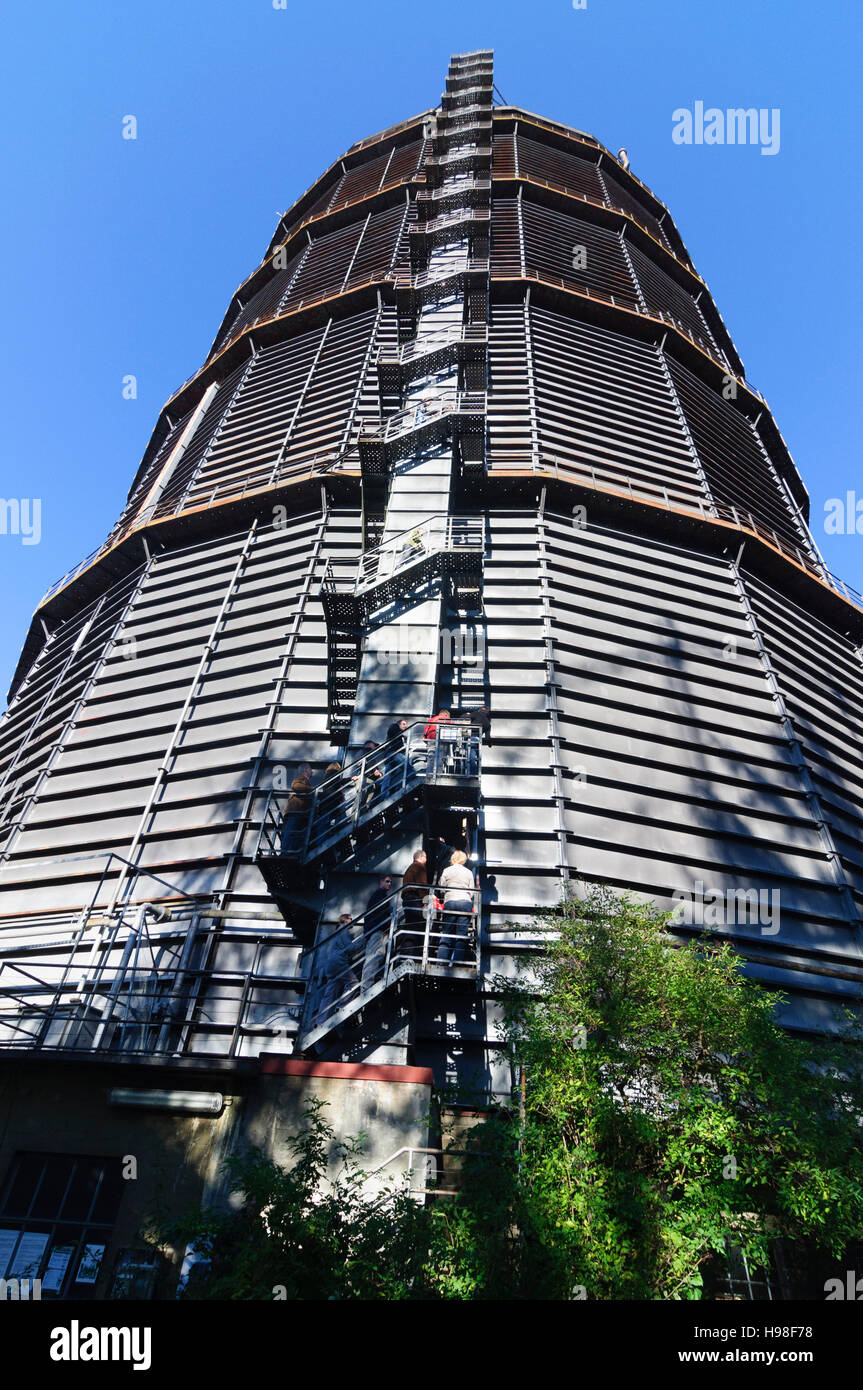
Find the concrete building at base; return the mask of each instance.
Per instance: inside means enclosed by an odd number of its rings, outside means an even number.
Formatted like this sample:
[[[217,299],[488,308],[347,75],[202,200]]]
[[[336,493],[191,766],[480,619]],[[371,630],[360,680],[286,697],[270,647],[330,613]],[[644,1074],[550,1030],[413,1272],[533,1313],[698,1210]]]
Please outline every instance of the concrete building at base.
[[[408,1149],[436,1147],[439,1110],[476,1109],[508,1095],[513,1081],[500,1057],[496,977],[512,974],[542,939],[533,917],[580,881],[607,883],[680,910],[678,930],[725,933],[766,988],[784,991],[786,1026],[816,1035],[860,995],[862,615],[858,597],[827,571],[808,528],[808,495],[766,403],[754,386],[664,204],[592,136],[493,100],[491,53],[453,57],[439,105],[350,147],[284,215],[260,264],[234,294],[206,361],[165,404],[112,534],[39,603],[14,677],[0,743],[0,1277],[30,1271],[57,1298],[157,1287],[141,1225],[150,1209],[174,1210],[215,1190],[224,1153],[248,1141],[282,1157],[304,1095],[323,1097],[339,1134],[370,1133],[369,1166],[396,1173]]]

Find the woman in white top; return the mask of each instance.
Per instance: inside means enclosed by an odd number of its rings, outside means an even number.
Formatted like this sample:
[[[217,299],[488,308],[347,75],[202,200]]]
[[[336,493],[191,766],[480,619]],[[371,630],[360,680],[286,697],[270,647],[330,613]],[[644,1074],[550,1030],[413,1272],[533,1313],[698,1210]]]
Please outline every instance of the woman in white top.
[[[439,886],[444,890],[444,912],[442,926],[442,935],[437,954],[437,961],[448,964],[467,963],[467,941],[473,906],[474,877],[466,866],[467,856],[463,851],[457,850],[451,855],[450,863],[441,874]]]

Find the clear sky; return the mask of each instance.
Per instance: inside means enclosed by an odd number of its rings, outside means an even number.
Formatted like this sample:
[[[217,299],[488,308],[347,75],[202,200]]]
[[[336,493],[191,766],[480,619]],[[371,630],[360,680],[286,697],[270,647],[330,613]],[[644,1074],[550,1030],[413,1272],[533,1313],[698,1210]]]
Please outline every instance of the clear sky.
[[[615,151],[625,144],[635,172],[668,204],[699,271],[711,288],[753,381],[766,395],[812,497],[812,528],[831,568],[863,591],[863,534],[824,535],[825,500],[855,490],[863,503],[859,243],[861,221],[861,8],[858,0],[589,0],[583,10],[566,0],[456,0],[306,4],[275,0],[13,1],[6,11],[0,96],[4,157],[0,263],[4,278],[2,497],[42,499],[41,540],[0,534],[0,691],[5,692],[33,610],[47,586],[101,542],[116,518],[162,403],[201,364],[233,291],[263,256],[279,215],[352,142],[438,102],[450,53],[493,46],[496,81],[506,101],[590,131]],[[762,156],[759,146],[681,145],[672,141],[672,112],[700,101],[707,107],[780,109],[779,153]],[[137,377],[137,400],[123,400],[123,377]],[[137,118],[137,140],[121,138],[126,115]]]

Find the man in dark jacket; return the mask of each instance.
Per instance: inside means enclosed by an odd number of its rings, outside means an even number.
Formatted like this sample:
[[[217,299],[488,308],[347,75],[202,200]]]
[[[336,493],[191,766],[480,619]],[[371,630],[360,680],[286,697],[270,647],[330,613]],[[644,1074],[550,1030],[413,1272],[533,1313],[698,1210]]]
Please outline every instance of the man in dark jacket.
[[[365,947],[362,975],[362,991],[366,991],[380,978],[385,963],[388,931],[392,910],[392,876],[384,875],[379,880],[379,885],[371,894],[366,907],[363,924]]]
[[[387,745],[392,744],[392,748],[387,757],[381,793],[383,800],[398,791],[406,782],[406,753],[408,721],[403,718],[390,723],[387,733]]]
[[[490,729],[491,725],[490,714],[487,707],[484,704],[471,710],[471,723],[481,729],[481,735],[483,742],[490,743]]]
[[[455,846],[449,844],[442,837],[438,836],[432,841],[431,850],[434,861],[434,872],[433,883],[438,884],[443,870],[449,865]]]
[[[423,902],[428,894],[427,856],[424,850],[418,850],[413,855],[412,861],[405,871],[402,880],[402,901],[404,909],[404,923],[406,934],[399,954],[415,957],[422,956],[422,935],[424,931],[424,917]]]

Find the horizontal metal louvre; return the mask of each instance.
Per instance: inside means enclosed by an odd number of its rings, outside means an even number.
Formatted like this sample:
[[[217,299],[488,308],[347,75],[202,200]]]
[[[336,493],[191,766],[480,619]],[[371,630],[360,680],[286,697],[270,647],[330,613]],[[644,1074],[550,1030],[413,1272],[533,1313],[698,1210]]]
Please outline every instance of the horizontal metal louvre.
[[[493,178],[510,178],[515,176],[515,139],[512,132],[496,133],[493,139],[492,168]]]
[[[233,485],[237,492],[244,487],[265,486],[271,479],[304,393],[326,330],[321,326],[282,343],[266,347],[257,353],[228,416],[201,463],[188,497],[188,506],[204,501],[216,489],[228,493]]]
[[[652,262],[636,247],[629,242],[628,253],[647,309],[654,313],[659,312],[681,324],[714,358],[725,359],[698,306],[690,295],[678,283]]]
[[[602,203],[606,201],[603,187],[598,174],[596,164],[583,159],[569,152],[541,144],[519,133],[516,141],[518,173],[541,180]]]
[[[377,318],[377,309],[370,309],[360,314],[332,322],[284,457],[282,468],[290,468],[305,460],[336,456],[347,441],[351,412],[367,361]]]
[[[643,488],[689,503],[704,491],[655,348],[604,330],[590,327],[538,307],[531,312],[538,420],[541,456],[575,464],[595,473],[600,485],[625,487],[630,478]]]
[[[118,535],[134,513],[138,504],[146,495],[159,474],[171,451],[181,436],[194,410],[190,409],[172,425],[168,425],[166,414],[160,415],[160,430],[161,442],[153,453],[152,444],[148,446],[132,487],[129,492],[125,508],[113,530]]]
[[[346,288],[353,283],[360,283],[372,276],[385,276],[391,269],[396,259],[400,238],[405,222],[405,208],[400,206],[372,215],[364,229],[357,251],[346,282]]]
[[[808,537],[792,511],[790,504],[762,451],[759,440],[750,422],[730,403],[708,388],[680,363],[669,356],[668,364],[696,449],[703,465],[710,491],[717,502],[743,508],[793,546],[800,546],[807,555],[812,554]]]
[[[308,245],[304,245],[291,256],[284,268],[274,269],[272,259],[270,264],[271,276],[265,283],[246,303],[241,306],[214,347],[214,352],[219,351],[246,327],[260,319],[268,319],[277,315],[280,303],[286,294],[301,262],[308,253]]]
[[[863,758],[860,746],[860,729],[863,724],[863,667],[853,643],[753,576],[744,575],[744,582],[793,726],[812,774],[819,797],[853,887],[863,900]]]
[[[671,243],[658,219],[625,188],[611,173],[603,168],[602,179],[608,194],[606,201],[609,206],[622,208],[651,233],[654,238],[669,249],[673,250]]]
[[[382,188],[386,188],[411,178],[416,174],[420,167],[424,141],[418,140],[397,147],[393,150],[392,157],[382,182]]]
[[[353,222],[348,225],[316,238],[309,247],[309,252],[281,309],[284,313],[301,300],[318,298],[340,291],[345,281],[362,233],[363,222]]]
[[[237,389],[248,367],[248,361],[243,361],[221,383],[209,407],[191,439],[188,447],[169,478],[161,494],[154,514],[156,518],[171,514],[182,504],[202,458],[225,417]]]
[[[520,275],[522,262],[519,205],[517,199],[495,198],[492,207],[491,243],[491,262],[494,273]]]
[[[576,288],[588,288],[604,294],[629,307],[637,307],[638,297],[620,243],[619,235],[582,220],[523,200],[521,205],[527,270],[546,274]],[[497,270],[492,254],[492,275]]]
[[[64,888],[62,865],[43,875],[37,861],[112,843],[121,854],[133,835],[153,783],[159,749],[167,747],[199,666],[202,651],[233,575],[245,532],[233,537],[159,556],[124,625],[121,647],[108,657],[68,738],[67,750],[31,811],[0,889],[1,904],[22,872],[45,885],[36,895],[77,894],[74,885]],[[247,561],[230,594],[230,605],[187,711],[166,784],[144,828],[144,855],[153,863],[171,864],[189,854],[223,854],[230,844],[250,766],[282,656],[284,638],[308,561],[309,545],[318,517],[292,518],[288,527],[262,529],[253,541]],[[73,673],[66,705],[75,697],[128,599],[129,583],[117,586]],[[187,576],[196,607],[190,612],[180,580]],[[320,671],[326,671],[323,632],[318,639]]]
[[[529,464],[533,454],[530,388],[530,367],[523,305],[495,304],[492,309],[489,331],[488,426],[487,460],[490,469],[507,464]]]

